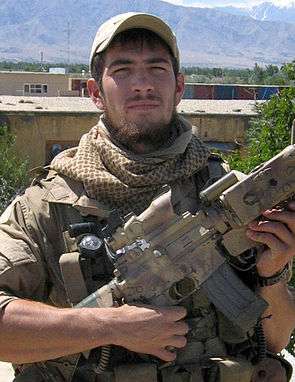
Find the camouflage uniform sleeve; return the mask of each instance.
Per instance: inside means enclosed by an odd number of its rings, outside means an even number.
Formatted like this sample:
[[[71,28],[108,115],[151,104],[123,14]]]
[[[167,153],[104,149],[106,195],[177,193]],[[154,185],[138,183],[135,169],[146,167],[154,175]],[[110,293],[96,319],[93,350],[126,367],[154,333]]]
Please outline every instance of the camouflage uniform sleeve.
[[[46,274],[40,252],[38,243],[33,239],[32,230],[30,223],[32,216],[32,212],[26,202],[26,196],[16,198],[8,208],[4,212],[0,218],[0,308],[4,307],[11,301],[18,298],[34,300],[44,301],[46,293]]]

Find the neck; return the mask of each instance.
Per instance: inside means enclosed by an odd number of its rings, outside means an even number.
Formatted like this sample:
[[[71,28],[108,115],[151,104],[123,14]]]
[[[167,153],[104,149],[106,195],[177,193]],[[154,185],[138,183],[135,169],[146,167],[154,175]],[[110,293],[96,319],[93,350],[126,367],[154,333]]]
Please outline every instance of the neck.
[[[125,150],[131,151],[132,153],[141,155],[145,154],[149,154],[160,149],[164,149],[172,145],[179,134],[178,119],[176,115],[174,115],[169,124],[163,125],[161,129],[152,129],[144,135],[139,128],[134,129],[134,127],[130,125],[126,125],[119,128],[112,125],[105,116],[102,120],[108,132],[109,137],[115,145]],[[136,134],[133,134],[134,130]]]
[[[150,145],[142,143],[134,143],[134,144],[126,146],[126,149],[136,154],[147,154],[151,153],[155,151],[160,148],[155,148],[154,145]]]

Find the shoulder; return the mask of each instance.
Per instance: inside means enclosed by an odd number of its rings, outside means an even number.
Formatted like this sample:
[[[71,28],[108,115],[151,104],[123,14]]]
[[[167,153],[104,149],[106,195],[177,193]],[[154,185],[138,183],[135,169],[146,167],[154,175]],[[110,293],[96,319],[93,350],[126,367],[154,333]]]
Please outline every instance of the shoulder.
[[[102,218],[108,217],[110,212],[109,208],[99,201],[88,197],[84,187],[83,183],[61,174],[59,174],[54,171],[50,170],[45,178],[43,177],[35,179],[32,186],[26,190],[25,195],[30,199],[33,209],[40,211],[40,206],[46,204],[45,209],[52,208],[65,210],[65,207],[73,207],[80,214],[84,216],[93,215]]]
[[[40,216],[44,218],[50,216],[50,211],[55,208],[61,205],[63,206],[67,205],[72,206],[85,194],[83,184],[60,174],[52,170],[46,168],[39,170],[31,184],[31,186],[26,189],[21,199],[21,202],[28,206],[32,213],[36,216]]]
[[[50,220],[52,216],[52,208],[59,204],[65,204],[72,205],[80,198],[84,191],[83,185],[82,184],[61,176],[56,173],[56,172],[45,169],[39,169],[30,187],[25,190],[22,195],[18,195],[8,206],[1,216],[0,219],[0,223],[8,223],[13,218],[23,222],[23,224],[30,225],[37,221],[45,223]]]
[[[26,190],[25,195],[31,199],[37,196],[37,199],[40,199],[45,202],[50,203],[54,203],[73,204],[85,192],[84,189],[83,184],[68,177],[61,175],[54,171],[49,169],[41,169],[39,174],[35,177],[30,187]]]

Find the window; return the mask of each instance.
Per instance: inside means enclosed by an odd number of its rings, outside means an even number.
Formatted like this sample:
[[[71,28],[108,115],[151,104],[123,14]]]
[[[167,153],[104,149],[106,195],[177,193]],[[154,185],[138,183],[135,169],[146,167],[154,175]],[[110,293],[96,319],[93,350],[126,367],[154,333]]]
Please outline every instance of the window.
[[[31,84],[30,87],[30,93],[33,94],[41,94],[42,92],[42,85],[38,84]]]
[[[27,94],[45,94],[48,92],[48,88],[47,84],[24,84],[24,93]]]

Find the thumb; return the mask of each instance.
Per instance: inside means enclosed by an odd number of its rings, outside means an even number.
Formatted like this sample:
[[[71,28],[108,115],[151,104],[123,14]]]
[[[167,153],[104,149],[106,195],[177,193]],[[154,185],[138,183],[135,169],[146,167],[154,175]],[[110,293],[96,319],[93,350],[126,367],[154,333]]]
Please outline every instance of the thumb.
[[[154,353],[155,356],[163,360],[163,361],[170,362],[174,361],[176,358],[176,354],[175,352],[171,352],[165,349],[162,349]]]

